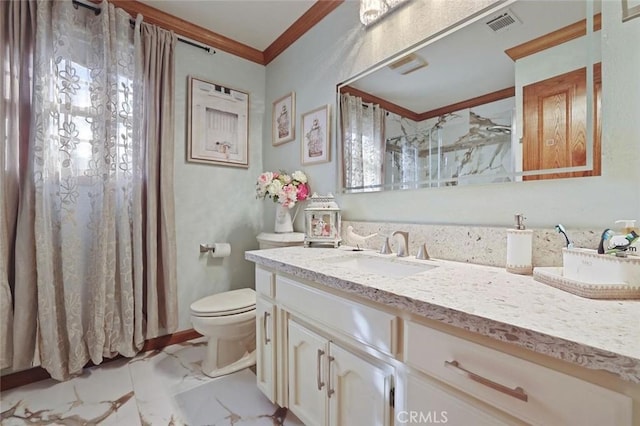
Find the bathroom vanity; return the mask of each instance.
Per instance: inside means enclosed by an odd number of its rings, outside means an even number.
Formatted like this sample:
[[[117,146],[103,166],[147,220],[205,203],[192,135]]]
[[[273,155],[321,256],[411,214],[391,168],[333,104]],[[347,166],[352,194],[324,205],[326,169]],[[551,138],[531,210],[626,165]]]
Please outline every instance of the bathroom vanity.
[[[336,249],[289,247],[245,252],[246,259],[256,263],[257,320],[257,385],[271,401],[288,408],[307,425],[387,425],[412,423],[462,425],[532,424],[549,425],[640,425],[640,301],[601,301],[584,299],[534,281],[531,277],[509,274],[504,269],[441,260],[425,261],[380,254],[372,251],[354,252],[345,247]]]

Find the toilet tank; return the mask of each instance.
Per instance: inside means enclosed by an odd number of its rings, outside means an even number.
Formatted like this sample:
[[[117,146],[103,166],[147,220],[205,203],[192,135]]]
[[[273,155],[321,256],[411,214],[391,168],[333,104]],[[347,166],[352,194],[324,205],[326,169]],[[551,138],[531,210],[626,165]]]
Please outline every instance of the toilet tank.
[[[258,234],[257,239],[259,243],[259,249],[265,249],[292,246],[302,246],[304,243],[304,233],[297,232],[287,233],[263,233]]]

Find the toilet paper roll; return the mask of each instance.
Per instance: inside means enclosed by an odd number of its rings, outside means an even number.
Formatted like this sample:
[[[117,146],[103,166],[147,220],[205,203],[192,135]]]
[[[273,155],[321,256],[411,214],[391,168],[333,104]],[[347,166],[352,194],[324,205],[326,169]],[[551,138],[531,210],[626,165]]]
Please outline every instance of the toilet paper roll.
[[[507,251],[506,270],[509,272],[519,274],[530,274],[533,272],[532,259],[532,230],[527,230],[507,229]]]
[[[212,251],[211,256],[215,258],[226,257],[230,255],[231,253],[231,245],[228,243],[215,243]]]

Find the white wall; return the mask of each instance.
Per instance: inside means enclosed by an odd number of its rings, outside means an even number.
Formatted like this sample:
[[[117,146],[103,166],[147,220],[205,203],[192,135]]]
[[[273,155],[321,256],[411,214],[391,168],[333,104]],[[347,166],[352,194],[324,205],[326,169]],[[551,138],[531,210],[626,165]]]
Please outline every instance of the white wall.
[[[597,177],[399,191],[357,194],[340,194],[339,201],[345,218],[350,220],[489,225],[511,226],[514,212],[523,212],[528,218],[528,225],[535,227],[550,227],[560,222],[569,228],[610,227],[614,220],[624,217],[640,219],[640,145],[637,140],[640,133],[640,78],[640,57],[636,44],[640,37],[640,18],[622,24],[620,2],[607,0],[602,4],[603,70],[603,92],[602,96],[603,144],[602,176]],[[293,45],[267,66],[266,105],[289,91],[296,91],[298,125],[300,114],[323,104],[331,104],[335,124],[336,85],[393,54],[437,33],[457,20],[494,3],[480,0],[453,2],[434,0],[414,0],[369,29],[362,28],[358,19],[358,4],[354,1],[345,2]],[[295,141],[278,147],[271,147],[270,107],[266,109],[264,135],[264,164],[266,169],[300,168],[300,135],[298,131]],[[309,174],[312,190],[324,193],[338,191],[335,136],[332,132],[332,161],[326,164],[302,167]],[[267,225],[274,214],[268,209],[265,213]]]
[[[176,56],[175,186],[179,315],[179,330],[192,328],[188,309],[192,302],[204,296],[232,289],[253,286],[253,264],[244,260],[244,251],[257,248],[256,236],[262,227],[263,201],[256,200],[254,191],[256,179],[262,168],[262,131],[265,108],[265,67],[220,51],[211,56],[203,50],[178,42]],[[187,79],[189,75],[249,92],[249,169],[217,166],[186,162],[187,132],[186,125],[187,103]],[[229,258],[212,259],[199,253],[199,243],[230,242],[232,246],[232,254]]]

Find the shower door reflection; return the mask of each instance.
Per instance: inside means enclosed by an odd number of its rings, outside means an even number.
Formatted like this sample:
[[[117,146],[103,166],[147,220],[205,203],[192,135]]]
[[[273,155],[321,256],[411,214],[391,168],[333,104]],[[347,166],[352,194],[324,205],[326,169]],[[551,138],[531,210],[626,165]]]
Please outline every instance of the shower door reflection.
[[[385,152],[385,186],[400,189],[461,185],[522,180],[516,176],[516,164],[523,164],[517,159],[522,157],[521,147],[516,137],[514,116],[515,108],[515,98],[510,98],[446,114],[418,123],[408,121],[395,114],[389,113],[386,119],[386,133],[394,135],[386,139]]]

